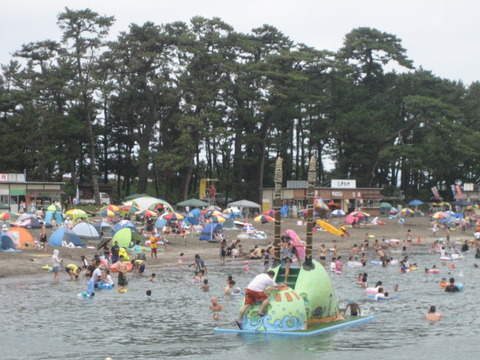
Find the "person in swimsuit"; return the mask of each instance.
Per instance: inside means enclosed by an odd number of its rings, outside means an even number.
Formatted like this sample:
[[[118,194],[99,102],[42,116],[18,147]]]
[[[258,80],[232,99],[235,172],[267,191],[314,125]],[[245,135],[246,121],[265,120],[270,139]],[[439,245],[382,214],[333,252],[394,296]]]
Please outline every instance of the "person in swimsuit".
[[[279,245],[281,248],[281,261],[285,263],[285,284],[286,282],[287,284],[290,271],[290,266],[293,260],[294,246],[291,244],[290,237],[284,236],[282,236],[282,241]]]
[[[327,250],[325,246],[325,244],[322,244],[320,248],[320,261],[322,265],[325,265],[326,263],[326,254]]]
[[[350,307],[350,315],[353,316],[357,316],[361,315],[361,311],[358,303],[353,300],[349,300],[344,312],[345,315],[347,311]]]
[[[436,311],[436,307],[432,305],[433,306],[430,306],[428,313],[424,314],[424,319],[429,321],[434,322],[441,320],[442,316],[444,316],[440,313],[437,313]]]

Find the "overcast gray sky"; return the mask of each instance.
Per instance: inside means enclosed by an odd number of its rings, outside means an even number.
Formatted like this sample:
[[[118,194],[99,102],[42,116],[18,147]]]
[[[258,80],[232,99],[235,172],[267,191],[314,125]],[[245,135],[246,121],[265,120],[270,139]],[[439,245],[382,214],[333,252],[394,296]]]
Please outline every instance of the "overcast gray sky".
[[[187,21],[194,16],[219,17],[238,31],[248,32],[253,28],[268,24],[277,28],[294,41],[321,49],[336,51],[342,46],[344,36],[354,28],[363,26],[376,28],[381,31],[393,34],[400,38],[409,58],[413,60],[415,66],[430,70],[439,77],[462,81],[467,84],[480,80],[480,32],[477,28],[479,22],[480,2],[472,0],[406,0],[400,1],[374,0],[167,0],[35,0],[12,0],[2,2],[0,16],[0,63],[5,65],[11,58],[11,54],[25,43],[47,39],[60,40],[61,33],[56,23],[56,17],[66,6],[72,9],[89,8],[103,15],[115,16],[116,22],[110,33],[116,37],[119,31],[127,31],[130,23],[142,24],[147,20],[159,24],[177,21]]]

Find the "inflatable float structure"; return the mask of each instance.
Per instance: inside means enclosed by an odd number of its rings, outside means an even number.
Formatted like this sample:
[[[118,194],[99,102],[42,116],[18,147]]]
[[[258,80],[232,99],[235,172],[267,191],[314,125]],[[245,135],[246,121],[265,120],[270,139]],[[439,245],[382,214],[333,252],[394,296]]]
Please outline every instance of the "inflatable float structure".
[[[311,157],[309,173],[309,199],[307,229],[307,241],[305,262],[299,267],[291,267],[287,283],[283,288],[266,291],[270,296],[270,301],[267,307],[265,316],[258,316],[260,303],[249,307],[243,317],[242,322],[242,329],[226,329],[214,328],[215,333],[256,333],[291,336],[306,336],[319,334],[373,320],[373,316],[364,317],[360,316],[342,316],[329,275],[321,264],[312,258],[313,200],[314,187],[316,172],[316,159]],[[285,283],[285,266],[279,261],[280,251],[278,245],[280,241],[280,210],[281,203],[280,192],[276,190],[281,188],[281,157],[276,161],[275,176],[275,208],[275,260],[271,268],[275,273],[274,281],[279,284]]]

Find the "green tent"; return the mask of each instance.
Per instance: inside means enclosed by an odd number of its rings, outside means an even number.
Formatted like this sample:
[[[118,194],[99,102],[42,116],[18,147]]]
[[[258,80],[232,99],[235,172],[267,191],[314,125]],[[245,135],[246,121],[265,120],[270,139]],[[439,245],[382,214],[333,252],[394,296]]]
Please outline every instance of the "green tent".
[[[177,206],[186,207],[186,206],[193,207],[198,207],[209,206],[209,203],[197,199],[191,198],[193,199],[189,199],[176,204]]]
[[[138,233],[134,231],[130,228],[126,227],[127,228],[123,228],[116,232],[111,242],[113,244],[117,241],[118,241],[118,245],[121,247],[129,248],[131,242],[135,243],[138,240],[142,240],[142,236]]]

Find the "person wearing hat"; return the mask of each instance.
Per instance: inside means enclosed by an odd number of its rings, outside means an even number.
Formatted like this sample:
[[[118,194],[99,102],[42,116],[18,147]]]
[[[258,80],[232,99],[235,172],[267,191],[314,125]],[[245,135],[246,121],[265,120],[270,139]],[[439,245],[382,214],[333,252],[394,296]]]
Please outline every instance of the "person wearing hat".
[[[350,315],[353,316],[357,316],[361,315],[361,311],[358,303],[356,302],[352,299],[351,298],[348,302],[346,307],[343,313],[346,314],[348,308],[349,309],[350,307]]]

